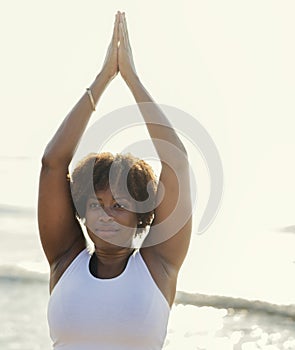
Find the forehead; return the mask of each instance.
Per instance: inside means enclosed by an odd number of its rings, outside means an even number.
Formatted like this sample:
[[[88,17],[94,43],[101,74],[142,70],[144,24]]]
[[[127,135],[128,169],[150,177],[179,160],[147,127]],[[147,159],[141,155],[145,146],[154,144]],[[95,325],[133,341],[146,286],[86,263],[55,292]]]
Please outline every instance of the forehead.
[[[107,189],[103,190],[99,190],[89,196],[89,198],[91,198],[95,199],[95,198],[103,200],[104,199],[106,199],[111,200],[109,199],[115,200],[122,199],[131,200],[130,195],[125,192],[121,191],[116,191],[118,190],[113,191],[108,187]]]

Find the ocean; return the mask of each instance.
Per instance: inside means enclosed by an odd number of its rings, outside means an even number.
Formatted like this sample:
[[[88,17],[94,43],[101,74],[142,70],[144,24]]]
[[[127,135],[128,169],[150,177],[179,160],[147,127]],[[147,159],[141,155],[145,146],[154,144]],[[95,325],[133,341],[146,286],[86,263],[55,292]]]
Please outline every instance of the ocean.
[[[227,240],[222,247],[216,243],[214,233],[201,236],[193,235],[192,244],[188,257],[180,274],[175,303],[172,309],[164,349],[203,350],[282,350],[295,349],[295,294],[294,289],[295,255],[294,251],[295,237],[292,226],[283,234],[273,234],[264,242],[265,235],[256,236],[255,249],[251,246],[251,254],[247,253],[249,247],[241,237],[228,246]],[[52,348],[46,319],[47,305],[49,296],[48,281],[48,268],[38,235],[36,215],[36,194],[39,164],[33,159],[7,159],[0,160],[0,169],[2,173],[1,190],[0,219],[0,349],[11,350],[48,350]],[[21,178],[17,172],[18,168],[25,169]],[[8,168],[13,171],[5,173]]]

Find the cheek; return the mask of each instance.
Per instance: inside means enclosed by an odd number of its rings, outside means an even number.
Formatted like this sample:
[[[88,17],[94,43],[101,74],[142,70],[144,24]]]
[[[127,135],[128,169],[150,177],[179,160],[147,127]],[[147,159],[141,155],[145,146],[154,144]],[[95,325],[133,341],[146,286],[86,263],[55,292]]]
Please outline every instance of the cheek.
[[[90,214],[92,213],[87,213],[86,211],[85,215],[84,226],[85,224],[87,231],[89,228],[91,231],[94,225],[95,219],[92,217],[94,216]]]
[[[93,211],[86,210],[85,215],[85,220],[89,222],[89,221],[93,220],[95,216],[93,212]]]
[[[136,227],[137,225],[137,217],[135,213],[128,212],[124,212],[126,213],[121,214],[117,219],[119,223],[125,224],[125,226],[132,227]]]

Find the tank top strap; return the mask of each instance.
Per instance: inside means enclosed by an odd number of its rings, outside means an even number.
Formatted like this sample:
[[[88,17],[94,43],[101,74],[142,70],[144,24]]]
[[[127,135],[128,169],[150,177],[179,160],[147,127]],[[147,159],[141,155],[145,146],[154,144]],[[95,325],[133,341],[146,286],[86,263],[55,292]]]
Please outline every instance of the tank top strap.
[[[64,272],[54,287],[52,291],[51,295],[55,293],[55,291],[59,285],[63,283],[63,279],[64,280],[73,273],[76,269],[81,268],[85,263],[85,262],[89,257],[89,255],[88,248],[85,248],[77,255]]]
[[[159,299],[167,310],[170,311],[170,306],[167,300],[153,278],[151,273],[142,256],[139,249],[136,249],[132,255],[133,264],[129,264],[134,267],[136,267],[138,275],[141,281],[147,285],[150,285],[158,297]]]

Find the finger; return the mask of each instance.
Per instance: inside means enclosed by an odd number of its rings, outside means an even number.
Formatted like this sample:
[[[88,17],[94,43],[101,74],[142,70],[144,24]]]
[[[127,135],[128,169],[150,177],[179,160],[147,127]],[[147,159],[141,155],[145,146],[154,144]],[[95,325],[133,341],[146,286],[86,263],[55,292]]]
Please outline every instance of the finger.
[[[125,30],[124,25],[123,17],[121,15],[120,17],[120,25],[119,23],[120,29],[121,38],[120,36],[120,42],[121,44],[121,40],[122,38],[122,43],[125,47],[126,49],[127,45],[127,42]]]
[[[123,22],[124,30],[126,38],[126,46],[127,44],[130,48],[131,49],[129,38],[129,36],[128,32],[126,19],[125,12],[123,12]]]
[[[119,25],[119,36],[120,46],[123,45],[123,46],[125,45],[124,41],[123,28],[123,24],[120,20]]]
[[[119,15],[117,12],[114,25],[113,36],[113,45],[119,44],[118,43],[118,29],[119,19]]]

